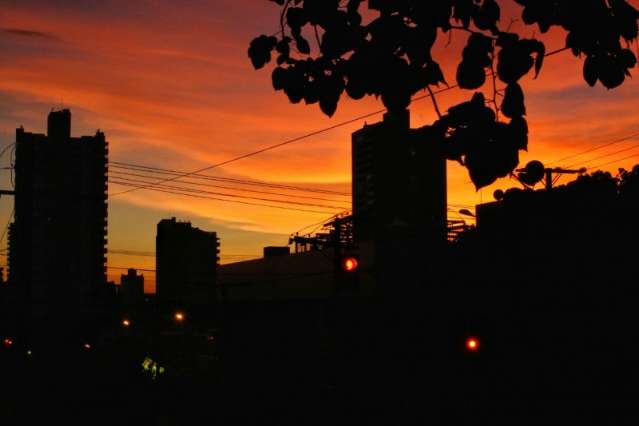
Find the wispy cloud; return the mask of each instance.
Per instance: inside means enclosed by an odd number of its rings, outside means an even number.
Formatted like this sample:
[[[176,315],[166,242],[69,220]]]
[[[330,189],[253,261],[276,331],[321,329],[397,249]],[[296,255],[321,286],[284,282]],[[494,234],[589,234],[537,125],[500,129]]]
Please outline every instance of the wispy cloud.
[[[0,30],[4,33],[20,37],[30,38],[43,39],[54,41],[63,41],[60,37],[50,33],[33,30],[26,29],[12,28],[2,28]]]

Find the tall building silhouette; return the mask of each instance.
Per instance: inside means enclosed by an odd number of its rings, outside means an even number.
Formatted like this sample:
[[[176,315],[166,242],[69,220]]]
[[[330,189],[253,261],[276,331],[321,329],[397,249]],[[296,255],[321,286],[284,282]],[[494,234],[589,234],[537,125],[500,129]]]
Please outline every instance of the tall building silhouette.
[[[156,292],[158,302],[165,305],[202,304],[213,302],[215,295],[216,272],[219,261],[219,240],[215,232],[209,232],[192,227],[191,223],[178,221],[174,217],[170,219],[163,219],[157,224],[156,247]]]
[[[441,150],[429,136],[429,126],[418,129],[411,129],[409,111],[399,113],[386,113],[382,122],[368,125],[352,134],[352,198],[355,238],[359,241],[378,239],[399,228],[404,228],[413,234],[439,241],[445,241],[447,223],[446,160]]]
[[[9,264],[11,280],[20,288],[22,294],[35,311],[52,303],[63,303],[80,307],[97,301],[106,283],[107,203],[107,180],[108,144],[103,133],[99,131],[93,136],[71,137],[71,112],[66,109],[49,113],[47,135],[26,132],[23,128],[16,129],[15,170],[15,219],[10,229],[9,247],[10,251]]]

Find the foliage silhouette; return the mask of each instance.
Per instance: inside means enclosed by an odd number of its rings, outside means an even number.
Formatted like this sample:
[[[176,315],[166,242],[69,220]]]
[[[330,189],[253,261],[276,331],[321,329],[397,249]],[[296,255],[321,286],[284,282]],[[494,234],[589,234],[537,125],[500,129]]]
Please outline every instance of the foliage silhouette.
[[[456,78],[458,87],[475,91],[485,85],[488,76],[492,76],[494,97],[486,107],[487,100],[477,92],[470,101],[452,108],[434,124],[441,142],[446,144],[448,157],[466,166],[476,187],[481,188],[512,172],[519,162],[518,151],[527,149],[528,131],[524,94],[517,81],[534,70],[535,77],[542,70],[546,48],[540,40],[521,38],[517,33],[500,30],[501,9],[498,0],[443,0],[435,1],[411,0],[270,0],[281,6],[280,33],[276,36],[261,35],[251,42],[248,53],[255,68],[260,69],[271,61],[273,52],[277,55],[277,66],[272,73],[273,88],[284,92],[292,103],[318,104],[327,116],[334,115],[343,92],[357,101],[367,95],[379,96],[389,111],[398,111],[408,107],[414,94],[431,86],[448,85],[439,65],[430,52],[440,34],[456,30],[471,32],[457,69]],[[583,72],[585,81],[592,87],[598,82],[610,90],[621,85],[638,60],[626,46],[637,38],[639,12],[624,0],[514,0],[523,7],[522,20],[527,25],[537,24],[543,34],[556,25],[567,32],[566,47],[576,56],[585,58]],[[306,37],[314,34],[318,47],[315,53]],[[368,3],[367,23],[360,12],[361,3]],[[507,85],[503,94],[496,88],[496,77]],[[499,121],[500,112],[511,121]],[[502,96],[501,107],[496,100]]]

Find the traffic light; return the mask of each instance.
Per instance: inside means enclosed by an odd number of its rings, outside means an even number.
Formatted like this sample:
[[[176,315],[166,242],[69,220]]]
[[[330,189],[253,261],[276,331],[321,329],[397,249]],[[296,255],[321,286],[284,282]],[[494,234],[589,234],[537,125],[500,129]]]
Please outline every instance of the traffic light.
[[[348,293],[357,292],[359,288],[359,283],[360,263],[359,254],[348,252],[337,256],[335,266],[335,275],[336,293]]]
[[[356,256],[348,256],[344,258],[343,259],[341,263],[342,269],[342,270],[347,273],[356,273],[359,266],[359,262]]]

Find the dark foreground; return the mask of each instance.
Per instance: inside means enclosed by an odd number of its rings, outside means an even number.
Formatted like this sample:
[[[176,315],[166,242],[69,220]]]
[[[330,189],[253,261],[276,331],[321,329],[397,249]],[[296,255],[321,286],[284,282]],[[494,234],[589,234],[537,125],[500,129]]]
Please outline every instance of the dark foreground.
[[[421,424],[446,425],[639,424],[639,406],[636,315],[624,309],[612,309],[605,300],[594,300],[587,311],[574,310],[571,315],[546,309],[533,320],[528,312],[525,322],[517,307],[493,311],[493,315],[468,321],[471,304],[483,304],[481,294],[465,304],[404,301],[400,308],[371,302],[316,302],[240,305],[227,309],[224,320],[215,325],[183,323],[154,330],[148,324],[107,330],[86,349],[81,341],[49,341],[28,353],[19,342],[1,348],[0,424],[95,424],[182,425],[203,424],[234,425]],[[155,360],[167,370],[155,378],[141,366],[145,356]],[[464,338],[478,335],[482,347],[475,354],[464,350]]]

